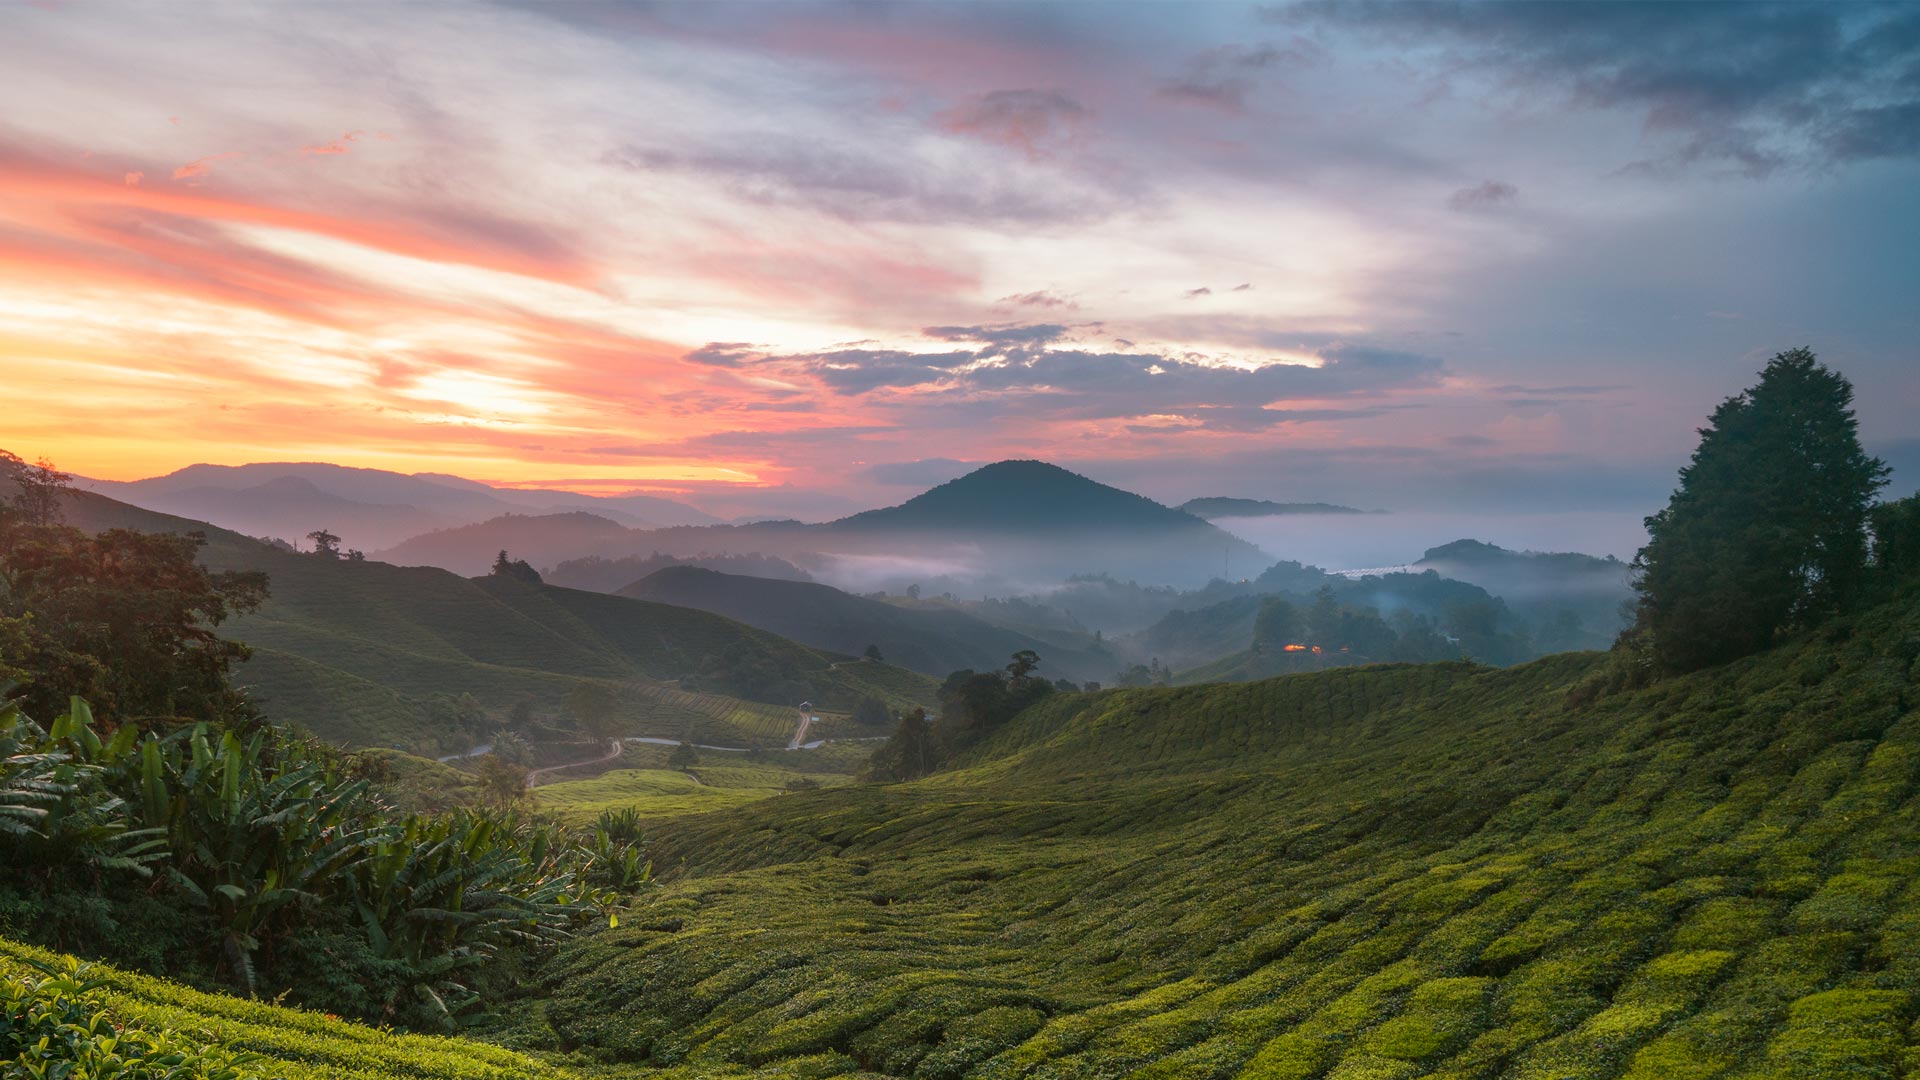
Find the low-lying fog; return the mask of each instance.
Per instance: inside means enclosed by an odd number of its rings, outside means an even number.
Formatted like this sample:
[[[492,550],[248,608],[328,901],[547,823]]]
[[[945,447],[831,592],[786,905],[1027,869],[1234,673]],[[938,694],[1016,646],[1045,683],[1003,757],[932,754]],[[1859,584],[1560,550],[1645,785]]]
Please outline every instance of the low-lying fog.
[[[1293,560],[1333,571],[1405,565],[1417,561],[1427,549],[1461,539],[1475,539],[1512,550],[1572,552],[1630,560],[1646,538],[1641,514],[1620,510],[1497,515],[1444,512],[1400,512],[1360,515],[1303,515],[1215,519],[1213,524],[1259,546],[1279,559]],[[1230,567],[1233,577],[1251,576],[1264,567]]]

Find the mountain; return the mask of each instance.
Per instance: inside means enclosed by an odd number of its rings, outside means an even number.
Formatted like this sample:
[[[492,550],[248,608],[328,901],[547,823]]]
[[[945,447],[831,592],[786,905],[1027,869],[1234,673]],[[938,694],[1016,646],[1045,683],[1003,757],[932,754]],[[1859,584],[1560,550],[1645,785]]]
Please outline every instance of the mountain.
[[[200,519],[246,534],[301,540],[306,533],[323,527],[343,537],[345,545],[371,551],[390,546],[424,531],[480,521],[510,513],[586,510],[631,526],[655,527],[714,523],[719,520],[692,507],[663,498],[643,495],[600,497],[555,490],[503,488],[441,474],[408,474],[314,462],[268,462],[233,466],[195,464],[162,476],[135,481],[80,480],[81,487],[159,512]]]
[[[1281,502],[1228,497],[1204,497],[1190,500],[1179,507],[1181,511],[1209,520],[1217,518],[1331,514],[1361,514],[1373,512],[1345,506],[1320,502]]]
[[[1106,529],[1192,531],[1198,519],[1138,495],[1102,484],[1054,465],[1036,460],[1007,460],[988,465],[927,491],[899,505],[854,515],[831,523],[839,531],[902,531],[958,529],[974,532],[1020,534],[1093,531]]]
[[[792,562],[812,576],[852,591],[904,591],[909,584],[924,584],[930,592],[959,591],[981,594],[1031,591],[1075,574],[1102,573],[1157,582],[1200,583],[1232,566],[1264,565],[1273,561],[1258,548],[1198,518],[1040,461],[1006,461],[989,465],[900,504],[817,525],[789,521],[629,530],[592,537],[567,537],[531,552],[509,549],[540,564],[589,557],[608,559],[662,555],[685,558],[718,554],[771,556]],[[473,553],[490,545],[489,560],[502,544],[474,541],[472,549],[400,545],[382,554],[402,561],[467,566]]]
[[[486,572],[502,549],[537,566],[550,565],[580,552],[618,545],[630,533],[626,525],[582,510],[544,515],[506,514],[486,521],[436,530],[410,538],[390,548],[373,553],[374,558],[398,565],[434,566],[469,575]]]
[[[1920,642],[1920,594],[1731,666],[1635,688],[1610,655],[1571,653],[1500,671],[1463,663],[1347,668],[1244,684],[1054,695],[986,738],[952,768],[916,782],[832,788],[673,821],[649,853],[670,875],[640,917],[565,947],[541,1020],[554,1042],[685,1077],[748,1067],[770,1076],[840,1072],[897,1077],[1077,1076],[1322,1078],[1503,1077],[1895,1077],[1911,1067],[1920,969],[1920,891],[1911,887],[1920,841],[1912,806],[1920,765],[1914,642]]]
[[[154,532],[203,532],[209,540],[200,557],[209,568],[261,570],[269,574],[271,597],[258,611],[225,622],[219,633],[254,646],[254,656],[235,671],[275,721],[295,723],[336,742],[437,751],[465,749],[517,704],[551,710],[582,680],[599,680],[623,697],[638,734],[698,738],[727,745],[781,745],[792,732],[794,703],[809,698],[823,709],[845,711],[868,695],[899,706],[931,700],[932,680],[888,664],[857,664],[722,617],[686,608],[493,577],[470,579],[438,568],[328,559],[279,549],[204,523],[155,513],[82,491],[65,506],[67,523],[91,530],[122,527]]]
[[[651,554],[610,559],[594,556],[565,560],[543,571],[543,577],[550,584],[602,592],[614,592],[668,566],[689,565],[733,574],[791,581],[811,581],[811,575],[781,558],[754,554],[735,555],[723,554],[682,557]]]
[[[1202,582],[1230,563],[1245,566],[1273,561],[1256,547],[1192,515],[1040,461],[1012,460],[990,464],[896,506],[862,513],[830,523],[826,528],[836,541],[890,542],[913,551],[958,557],[957,548],[974,548],[983,554],[971,569],[1011,579],[1054,581],[1074,573],[1106,573],[1155,581]]]
[[[1111,656],[1067,649],[994,625],[959,610],[941,607],[907,607],[856,596],[822,584],[748,577],[689,566],[664,568],[617,591],[616,595],[693,608],[725,616],[814,647],[859,656],[870,644],[878,647],[888,662],[941,678],[960,669],[999,670],[1016,651],[1032,650],[1042,656],[1044,674],[1083,681],[1106,678],[1115,667]]]
[[[1629,620],[1626,611],[1633,598],[1631,565],[1612,557],[1601,558],[1577,553],[1517,552],[1475,540],[1465,539],[1427,550],[1414,567],[1475,584],[1504,598],[1515,611],[1545,626],[1551,624],[1554,637],[1548,646],[1559,649],[1606,647]]]

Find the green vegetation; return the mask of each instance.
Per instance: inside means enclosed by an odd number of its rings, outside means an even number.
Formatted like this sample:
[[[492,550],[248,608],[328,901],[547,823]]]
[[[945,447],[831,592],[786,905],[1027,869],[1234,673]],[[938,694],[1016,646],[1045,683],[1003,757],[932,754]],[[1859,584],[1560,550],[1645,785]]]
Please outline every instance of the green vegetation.
[[[87,532],[118,528],[207,537],[198,557],[210,573],[265,572],[273,594],[253,612],[226,621],[223,636],[249,645],[253,657],[235,672],[270,716],[347,745],[399,746],[428,754],[463,750],[485,739],[517,704],[553,713],[583,679],[597,681],[618,698],[627,732],[726,744],[780,746],[792,732],[792,705],[805,698],[842,711],[868,695],[900,707],[931,700],[934,683],[926,677],[885,664],[853,663],[704,612],[536,584],[509,574],[469,580],[438,569],[320,558],[277,549],[203,524],[142,511],[88,493],[74,493],[63,503],[66,521]],[[445,705],[465,694],[476,706],[462,711]]]
[[[533,792],[536,806],[567,822],[589,822],[606,812],[629,811],[655,828],[664,819],[742,805],[796,790],[808,790],[850,782],[872,752],[874,742],[831,743],[813,750],[736,752],[708,751],[652,745],[629,745],[618,768],[591,778],[544,783]]]
[[[575,1073],[499,1047],[452,1038],[400,1034],[346,1022],[330,1016],[189,989],[177,983],[95,965],[80,966],[73,959],[0,939],[0,1073],[10,1077],[79,1080],[534,1080],[568,1080]]]
[[[302,1002],[412,1026],[449,1026],[503,981],[528,947],[553,942],[648,882],[636,841],[617,841],[605,827],[578,834],[504,814],[461,810],[432,816],[391,810],[341,756],[262,725],[249,732],[192,724],[163,735],[125,723],[104,738],[77,697],[70,710],[43,729],[9,702],[0,713],[0,924],[53,945],[134,956],[188,977],[219,979],[248,997],[264,989],[289,991]]]
[[[954,670],[997,663],[1001,657],[1018,650],[1045,648],[1059,671],[1083,676],[1106,673],[1112,661],[1081,650],[1053,648],[1041,641],[954,608],[936,604],[902,605],[850,594],[823,584],[740,576],[692,566],[664,568],[617,591],[617,595],[693,608],[725,616],[810,646],[880,662],[886,660],[929,675],[942,676]]]
[[[1638,629],[1655,664],[1668,671],[1693,670],[1755,652],[1844,608],[1859,595],[1866,575],[1869,549],[1868,517],[1875,492],[1886,483],[1888,469],[1860,448],[1849,380],[1819,364],[1811,350],[1797,349],[1773,357],[1754,387],[1722,403],[1715,411],[1669,505],[1646,520],[1650,539],[1636,561],[1640,598]]]
[[[1913,825],[1920,769],[1920,595],[1912,585],[1890,603],[1726,668],[1620,690],[1619,657],[1568,654],[1505,670],[1460,663],[1349,668],[1247,684],[1049,695],[932,775],[907,784],[841,787],[673,821],[661,827],[655,861],[672,876],[641,917],[565,949],[548,974],[547,1021],[562,1040],[688,1075],[759,1066],[812,1076],[861,1069],[893,1076],[1466,1077],[1889,1076],[1920,1066],[1911,1025],[1920,1008],[1920,831]]]

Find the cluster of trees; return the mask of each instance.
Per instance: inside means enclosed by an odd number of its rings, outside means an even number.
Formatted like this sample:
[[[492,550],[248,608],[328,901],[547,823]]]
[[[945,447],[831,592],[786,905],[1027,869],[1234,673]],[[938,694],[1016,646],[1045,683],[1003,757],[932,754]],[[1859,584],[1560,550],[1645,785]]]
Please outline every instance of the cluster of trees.
[[[1279,596],[1265,600],[1255,618],[1252,649],[1261,654],[1280,652],[1288,645],[1303,645],[1368,661],[1424,662],[1457,658],[1463,653],[1493,654],[1494,662],[1510,662],[1506,656],[1524,646],[1500,629],[1502,611],[1495,603],[1468,601],[1449,607],[1444,630],[1425,614],[1402,609],[1385,618],[1375,608],[1341,603],[1332,588],[1324,585],[1314,593],[1311,604],[1301,605]]]
[[[869,760],[864,776],[877,780],[905,780],[927,775],[970,746],[976,744],[1025,709],[1057,691],[1056,685],[1036,673],[1041,661],[1031,649],[1013,653],[1008,666],[995,672],[956,671],[947,677],[937,694],[939,717],[937,722],[920,709],[900,715],[896,731]]]
[[[352,758],[263,724],[246,731],[199,722],[163,733],[130,723],[104,729],[78,697],[45,728],[12,702],[0,708],[0,904],[12,928],[56,947],[95,952],[111,944],[120,962],[145,960],[176,977],[218,977],[242,994],[289,991],[303,1004],[389,1023],[444,1028],[506,983],[526,952],[596,918],[609,918],[614,904],[649,880],[637,832],[610,821],[581,832],[487,809],[423,815],[387,805]]]
[[[377,788],[378,759],[345,755],[268,725],[229,677],[248,649],[216,633],[224,618],[256,608],[269,593],[260,572],[210,573],[195,557],[205,538],[112,530],[93,535],[60,523],[67,479],[46,461],[33,466],[0,451],[0,925],[15,935],[204,983],[221,980],[242,993],[289,991],[300,1004],[391,1023],[444,1028],[510,979],[530,950],[598,917],[649,879],[635,823],[610,819],[583,831],[532,820],[511,809],[525,778],[498,793],[499,808],[423,813],[398,810]],[[471,721],[480,711],[470,697],[450,696],[426,704]]]
[[[1890,474],[1884,463],[1866,454],[1859,442],[1850,382],[1803,348],[1779,354],[1765,366],[1756,385],[1722,403],[1714,412],[1668,506],[1646,520],[1650,540],[1636,558],[1637,620],[1621,643],[1662,672],[1689,672],[1752,654],[1823,620],[1881,596],[1915,571],[1920,499],[1874,505]]]
[[[504,577],[532,584],[540,584],[543,580],[538,571],[523,559],[511,559],[507,550],[501,549],[490,569],[490,575],[497,577]]]
[[[344,560],[354,562],[365,561],[365,553],[359,549],[341,549],[342,538],[323,528],[307,533],[305,537],[315,545],[312,554],[316,557],[331,560]]]
[[[249,655],[245,646],[219,638],[215,630],[226,618],[255,609],[268,595],[266,575],[256,572],[208,572],[195,558],[204,536],[148,534],[119,528],[93,535],[60,523],[68,479],[46,462],[31,466],[0,450],[0,479],[11,480],[15,495],[0,502],[0,690],[9,684],[24,707],[46,716],[63,708],[69,694],[80,694],[117,717],[249,718],[250,708],[228,679],[231,665]]]

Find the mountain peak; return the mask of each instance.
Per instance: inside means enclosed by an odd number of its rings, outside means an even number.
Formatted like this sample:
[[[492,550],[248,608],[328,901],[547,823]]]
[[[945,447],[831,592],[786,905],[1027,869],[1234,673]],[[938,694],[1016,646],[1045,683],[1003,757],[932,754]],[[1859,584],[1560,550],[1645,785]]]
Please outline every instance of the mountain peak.
[[[893,507],[867,512],[843,520],[842,524],[894,528],[946,528],[960,526],[974,529],[1025,530],[1089,529],[1118,527],[1166,529],[1205,526],[1198,519],[1139,495],[1106,485],[1051,463],[1029,459],[1011,459],[988,464]]]

